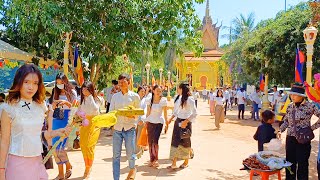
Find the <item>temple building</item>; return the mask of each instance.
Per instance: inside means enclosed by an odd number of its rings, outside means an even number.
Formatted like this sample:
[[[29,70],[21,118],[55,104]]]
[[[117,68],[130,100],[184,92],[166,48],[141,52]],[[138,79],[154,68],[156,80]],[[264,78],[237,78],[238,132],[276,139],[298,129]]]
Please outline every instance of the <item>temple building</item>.
[[[178,75],[180,81],[187,80],[189,81],[190,86],[195,87],[200,90],[206,87],[207,89],[219,87],[226,85],[231,85],[230,83],[231,81],[227,66],[221,59],[223,52],[219,48],[219,32],[221,25],[217,27],[217,23],[213,23],[213,21],[210,15],[209,6],[209,0],[207,0],[205,17],[203,19],[202,33],[203,32],[202,42],[204,46],[204,51],[200,57],[195,57],[194,52],[188,52],[184,53],[184,59],[182,60],[177,59],[176,64]]]

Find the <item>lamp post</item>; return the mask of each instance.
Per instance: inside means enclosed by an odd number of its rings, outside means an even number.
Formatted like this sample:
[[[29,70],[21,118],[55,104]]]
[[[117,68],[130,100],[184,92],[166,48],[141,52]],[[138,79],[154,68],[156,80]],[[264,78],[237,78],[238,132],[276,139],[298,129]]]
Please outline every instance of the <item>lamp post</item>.
[[[160,77],[160,81],[159,83],[161,86],[162,82],[162,77],[163,69],[161,67],[159,70]]]
[[[266,73],[265,76],[265,84],[264,89],[263,102],[262,100],[263,104],[263,110],[268,110],[269,108],[268,92],[268,73]],[[269,61],[267,59],[265,62],[265,68],[268,68]]]
[[[149,73],[150,69],[150,65],[147,61],[147,64],[145,66],[147,73],[147,85],[149,85]]]
[[[304,35],[304,39],[306,43],[307,47],[306,46],[307,52],[307,64],[306,62],[307,71],[306,80],[308,84],[311,84],[312,70],[312,58],[314,51],[314,47],[313,47],[318,31],[314,26],[310,25],[304,30],[303,31]]]
[[[171,78],[170,80],[171,73],[172,72],[168,71],[168,87],[167,100],[170,101],[171,99],[170,90],[170,86]]]

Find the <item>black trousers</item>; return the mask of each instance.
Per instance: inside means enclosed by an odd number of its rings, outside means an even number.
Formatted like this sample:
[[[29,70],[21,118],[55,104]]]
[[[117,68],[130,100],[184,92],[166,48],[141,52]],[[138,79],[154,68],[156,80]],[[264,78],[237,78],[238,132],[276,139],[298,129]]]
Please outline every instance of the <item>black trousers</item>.
[[[235,98],[235,105],[238,105],[238,98]]]
[[[318,159],[317,164],[317,169],[318,175],[318,179],[320,179],[320,163]]]
[[[106,113],[108,113],[110,108],[110,103],[108,101],[106,109]]]
[[[228,105],[228,101],[227,99],[225,103],[224,113],[226,116],[226,113]]]
[[[244,114],[245,108],[244,104],[239,104],[238,107],[238,119],[240,119],[240,113],[243,120],[244,118]]]
[[[147,122],[148,141],[149,145],[150,161],[151,162],[158,161],[159,144],[158,144],[160,137],[161,132],[163,127],[163,124],[159,123],[155,124],[153,123]]]
[[[309,170],[309,160],[311,149],[311,142],[304,144],[299,144],[295,137],[291,136],[287,136],[286,139],[286,160],[292,163],[291,170],[293,173],[291,176],[290,171],[289,172],[286,168],[286,180],[297,180],[295,179],[302,180],[308,180]]]
[[[195,100],[195,104],[197,108],[197,100]]]

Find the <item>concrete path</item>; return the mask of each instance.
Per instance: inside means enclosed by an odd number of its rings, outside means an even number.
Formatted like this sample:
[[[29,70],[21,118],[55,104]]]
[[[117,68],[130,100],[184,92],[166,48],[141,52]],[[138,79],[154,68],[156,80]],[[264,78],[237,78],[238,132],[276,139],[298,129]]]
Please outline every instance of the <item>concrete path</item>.
[[[259,123],[251,120],[238,120],[236,108],[227,112],[226,119],[220,130],[216,130],[214,124],[214,119],[210,116],[208,104],[199,100],[198,115],[197,122],[193,124],[192,146],[195,153],[194,159],[190,160],[190,165],[187,169],[175,171],[170,171],[165,168],[170,165],[170,160],[168,160],[170,148],[173,122],[171,125],[167,134],[162,134],[159,143],[160,147],[159,158],[160,167],[157,169],[148,167],[147,163],[149,159],[149,153],[146,151],[142,158],[136,161],[138,172],[136,178],[138,180],[159,180],[163,179],[178,180],[233,180],[249,179],[249,175],[247,171],[242,171],[238,170],[242,167],[242,160],[257,151],[257,142],[253,140],[253,136]],[[109,180],[113,179],[112,174],[112,137],[106,137],[105,132],[102,132],[95,153],[96,155],[91,176],[92,180]],[[73,176],[69,179],[78,180],[82,179],[84,168],[84,163],[82,157],[81,151],[70,151],[68,154],[73,167]],[[310,159],[310,179],[313,180],[317,179],[316,160],[318,149],[318,138],[312,141],[312,153]],[[125,179],[129,170],[125,154],[125,150],[123,147],[121,163],[121,179]],[[57,168],[48,171],[51,179],[56,177],[57,173]],[[250,118],[250,113],[246,111],[246,118]],[[319,137],[318,131],[316,131],[316,137]],[[318,120],[314,116],[313,121]],[[269,179],[276,179],[275,176]],[[279,127],[275,123],[274,127]],[[281,175],[285,175],[284,170]],[[182,164],[181,160],[178,165]],[[248,105],[247,110],[250,110]],[[284,152],[284,147],[281,151]]]

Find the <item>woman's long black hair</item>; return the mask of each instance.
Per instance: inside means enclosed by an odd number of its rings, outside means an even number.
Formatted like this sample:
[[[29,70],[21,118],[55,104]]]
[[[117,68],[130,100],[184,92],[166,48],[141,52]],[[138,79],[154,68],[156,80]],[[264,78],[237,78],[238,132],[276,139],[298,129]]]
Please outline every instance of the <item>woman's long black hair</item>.
[[[159,89],[159,85],[154,85],[156,86],[153,86],[151,91],[152,93],[151,102],[150,106],[151,108],[154,100],[154,94],[153,90],[157,89],[158,87]]]
[[[191,96],[189,85],[190,84],[182,83],[179,85],[180,90],[181,88],[182,90],[181,105],[182,109],[186,104],[187,100],[188,100],[189,96]]]
[[[223,94],[222,90],[219,89],[217,92],[217,93],[216,97],[220,97],[219,94],[219,92],[221,92],[221,96],[223,99]]]

